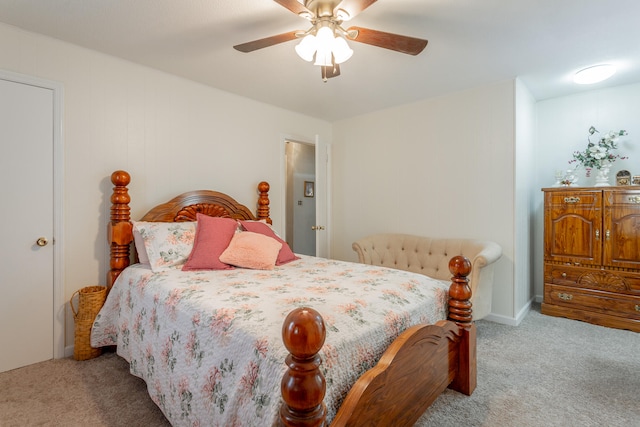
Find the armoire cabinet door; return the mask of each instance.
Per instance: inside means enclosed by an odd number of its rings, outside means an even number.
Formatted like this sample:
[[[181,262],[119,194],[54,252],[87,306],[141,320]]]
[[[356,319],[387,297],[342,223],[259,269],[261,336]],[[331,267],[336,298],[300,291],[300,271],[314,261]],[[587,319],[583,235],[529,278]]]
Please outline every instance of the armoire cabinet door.
[[[640,269],[640,190],[634,190],[622,191],[604,190],[604,253],[603,264],[607,266],[625,268]]]
[[[600,264],[602,260],[602,194],[601,190],[591,191],[587,190],[581,191],[551,191],[545,193],[545,261],[553,261],[570,263],[575,265],[586,264]]]

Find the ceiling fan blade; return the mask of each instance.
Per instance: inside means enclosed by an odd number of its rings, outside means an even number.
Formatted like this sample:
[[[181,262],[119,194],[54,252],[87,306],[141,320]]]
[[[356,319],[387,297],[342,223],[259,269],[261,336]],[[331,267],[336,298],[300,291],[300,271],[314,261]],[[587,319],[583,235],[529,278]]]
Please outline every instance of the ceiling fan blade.
[[[349,14],[349,18],[352,18],[370,6],[378,0],[343,0],[336,8],[336,10],[341,9],[345,10]]]
[[[312,13],[305,6],[298,1],[296,0],[273,0],[277,3],[286,8],[292,12],[299,15],[299,14],[304,13]]]
[[[321,66],[321,73],[322,79],[326,82],[328,78],[331,78],[336,77],[340,75],[340,68],[339,64],[335,64],[331,66]]]
[[[295,31],[285,33],[241,44],[233,46],[236,50],[247,53],[253,51],[285,42],[296,39],[296,31]]]
[[[350,40],[388,49],[412,55],[417,55],[425,48],[428,42],[427,40],[400,35],[359,27],[350,27],[347,31],[347,34],[357,30],[357,34],[354,38],[348,37]]]

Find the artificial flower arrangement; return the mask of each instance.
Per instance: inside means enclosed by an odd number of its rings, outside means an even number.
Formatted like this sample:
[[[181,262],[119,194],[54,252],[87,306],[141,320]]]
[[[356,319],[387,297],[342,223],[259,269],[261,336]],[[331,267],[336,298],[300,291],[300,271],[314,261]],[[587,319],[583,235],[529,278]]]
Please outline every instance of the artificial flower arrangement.
[[[596,142],[592,142],[590,138],[595,134],[600,132],[592,125],[589,129],[588,145],[585,151],[576,151],[573,155],[573,160],[568,161],[570,164],[576,162],[586,168],[586,176],[589,177],[592,169],[601,169],[606,164],[610,164],[619,159],[623,160],[628,158],[610,152],[618,148],[616,144],[620,136],[624,136],[628,134],[626,130],[620,130],[616,132],[610,131],[607,133]]]

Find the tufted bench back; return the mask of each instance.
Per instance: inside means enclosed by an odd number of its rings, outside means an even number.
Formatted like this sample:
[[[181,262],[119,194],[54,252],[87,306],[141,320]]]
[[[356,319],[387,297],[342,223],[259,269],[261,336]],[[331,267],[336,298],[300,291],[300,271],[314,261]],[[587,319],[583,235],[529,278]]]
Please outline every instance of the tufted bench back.
[[[472,263],[472,270],[469,280],[472,293],[473,313],[475,320],[490,314],[491,308],[493,273],[493,268],[491,264],[500,258],[502,252],[500,246],[493,242],[467,239],[434,238],[403,234],[376,234],[361,239],[353,243],[352,247],[357,254],[361,263],[405,270],[425,275],[440,280],[448,281],[452,278],[448,266],[450,259],[457,255],[462,255],[468,258]]]

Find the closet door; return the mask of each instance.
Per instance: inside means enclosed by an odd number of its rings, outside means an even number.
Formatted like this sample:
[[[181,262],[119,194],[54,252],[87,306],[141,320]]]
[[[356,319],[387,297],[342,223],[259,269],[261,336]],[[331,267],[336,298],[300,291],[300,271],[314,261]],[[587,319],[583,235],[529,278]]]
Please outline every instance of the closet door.
[[[0,372],[54,358],[54,315],[53,228],[53,137],[54,133],[53,90],[32,85],[0,79],[0,143],[2,147],[0,158],[0,181],[2,185],[2,208],[0,212],[0,233],[2,240],[0,247],[0,331]]]

